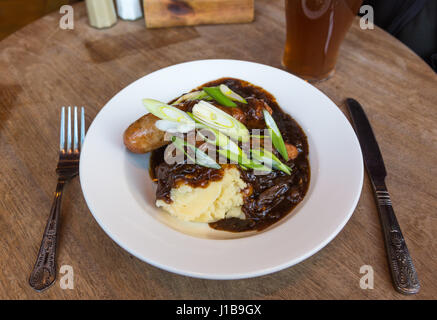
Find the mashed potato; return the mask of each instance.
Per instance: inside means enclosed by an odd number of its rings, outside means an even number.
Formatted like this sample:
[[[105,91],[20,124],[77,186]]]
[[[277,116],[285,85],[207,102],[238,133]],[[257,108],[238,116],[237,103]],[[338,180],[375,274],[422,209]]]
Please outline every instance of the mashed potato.
[[[244,215],[241,209],[243,202],[242,190],[246,188],[246,184],[240,177],[240,173],[238,169],[234,167],[225,168],[223,178],[219,181],[213,181],[205,188],[200,187],[194,188],[186,184],[184,184],[172,189],[170,195],[172,202],[169,204],[162,200],[156,200],[156,206],[161,207],[172,215],[182,220],[198,222],[213,222],[225,218],[236,217],[244,219]]]

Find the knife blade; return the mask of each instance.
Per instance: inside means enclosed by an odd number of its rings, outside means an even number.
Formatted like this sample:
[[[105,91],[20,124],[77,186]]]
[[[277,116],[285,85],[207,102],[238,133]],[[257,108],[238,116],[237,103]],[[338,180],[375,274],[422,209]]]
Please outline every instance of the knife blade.
[[[370,124],[366,115],[361,105],[355,99],[347,98],[346,103],[350,116],[362,150],[366,170],[371,181],[380,218],[388,260],[394,286],[397,291],[404,294],[414,294],[418,293],[420,289],[420,285],[417,274],[392,206],[392,203],[385,182],[385,178],[387,174],[383,159],[377,142]]]
[[[372,180],[384,180],[386,176],[386,170],[382,156],[377,142],[367,117],[363,109],[356,100],[349,98],[347,100],[347,104],[354,128],[357,134],[364,157],[364,161],[368,174]]]

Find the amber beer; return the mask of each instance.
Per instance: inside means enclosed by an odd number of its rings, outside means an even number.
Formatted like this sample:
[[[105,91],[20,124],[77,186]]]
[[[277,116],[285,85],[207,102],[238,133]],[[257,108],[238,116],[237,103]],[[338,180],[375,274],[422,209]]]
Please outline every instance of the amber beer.
[[[287,34],[285,50],[283,58],[283,64],[289,71],[298,76],[307,80],[313,81],[317,81],[329,78],[334,72],[336,62],[340,45],[352,23],[361,5],[362,0],[285,0],[286,8],[286,14]]]

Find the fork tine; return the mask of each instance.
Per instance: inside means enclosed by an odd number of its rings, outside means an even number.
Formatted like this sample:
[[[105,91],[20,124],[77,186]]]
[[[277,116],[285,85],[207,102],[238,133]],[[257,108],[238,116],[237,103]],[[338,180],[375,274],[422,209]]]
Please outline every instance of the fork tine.
[[[80,133],[81,138],[80,145],[82,149],[83,142],[85,137],[85,113],[83,105],[81,108],[81,135]]]
[[[64,105],[61,109],[61,116],[60,133],[60,150],[61,152],[65,152],[65,109]]]
[[[69,105],[68,109],[68,113],[67,132],[67,152],[70,153],[71,151],[71,144],[72,140],[71,133],[71,108]]]
[[[74,123],[73,127],[74,133],[74,141],[73,150],[74,152],[78,152],[78,125],[77,110],[77,106],[75,106],[74,109]]]

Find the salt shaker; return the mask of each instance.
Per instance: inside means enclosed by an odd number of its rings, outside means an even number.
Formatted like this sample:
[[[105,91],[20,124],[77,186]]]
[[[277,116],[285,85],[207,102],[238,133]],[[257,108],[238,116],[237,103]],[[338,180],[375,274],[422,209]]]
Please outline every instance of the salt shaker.
[[[86,0],[86,5],[88,13],[89,21],[90,25],[96,28],[107,28],[113,26],[117,22],[117,18],[114,5],[113,0]]]
[[[122,19],[125,20],[136,20],[143,16],[142,8],[141,7],[140,0],[116,0],[118,16]]]

